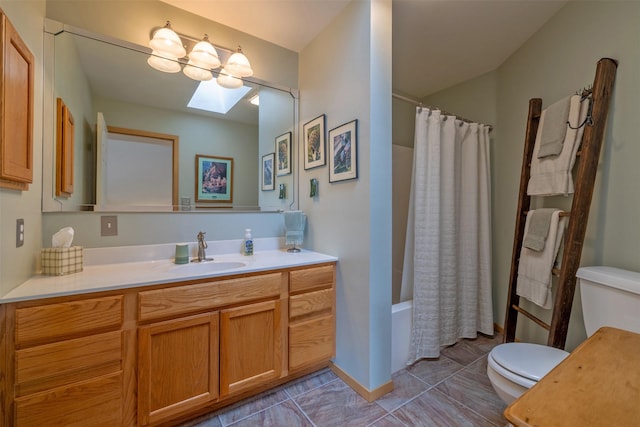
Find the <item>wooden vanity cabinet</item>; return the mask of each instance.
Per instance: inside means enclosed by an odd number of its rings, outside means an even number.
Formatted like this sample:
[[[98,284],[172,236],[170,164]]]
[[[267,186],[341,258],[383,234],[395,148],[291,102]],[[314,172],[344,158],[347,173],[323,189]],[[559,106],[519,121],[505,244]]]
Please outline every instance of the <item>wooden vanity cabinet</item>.
[[[138,319],[143,322],[154,322],[139,326],[138,339],[138,419],[140,425],[156,425],[210,406],[218,401],[279,379],[281,375],[284,347],[280,298],[282,291],[286,290],[287,272],[268,272],[235,278],[211,280],[144,291],[138,293]]]
[[[220,349],[221,363],[220,369],[221,375],[221,396],[223,397],[251,389],[268,382],[279,379],[282,371],[283,343],[283,334],[281,328],[281,304],[280,300],[275,300],[223,310],[221,314],[221,345]]]
[[[28,190],[28,186],[33,180],[33,113],[34,91],[34,57],[4,13],[0,9],[0,183],[0,187],[22,190]]]
[[[139,423],[143,425],[154,424],[174,418],[175,416],[206,405],[218,398],[218,339],[219,317],[218,312],[213,312],[161,322],[139,328],[139,365],[138,386],[139,402],[138,409]]]
[[[294,372],[335,357],[335,265],[332,264],[290,271],[289,281],[289,337],[288,366],[290,371]]]
[[[129,289],[5,304],[0,309],[0,425],[15,426],[121,426],[172,425],[219,408],[327,366],[335,353],[335,262],[315,265]]]
[[[123,413],[123,295],[116,295],[98,298],[80,299],[57,303],[40,305],[18,304],[8,307],[15,326],[13,337],[14,346],[12,375],[14,376],[13,424],[20,426],[48,425],[53,426],[83,425],[102,426],[123,425],[124,418]]]

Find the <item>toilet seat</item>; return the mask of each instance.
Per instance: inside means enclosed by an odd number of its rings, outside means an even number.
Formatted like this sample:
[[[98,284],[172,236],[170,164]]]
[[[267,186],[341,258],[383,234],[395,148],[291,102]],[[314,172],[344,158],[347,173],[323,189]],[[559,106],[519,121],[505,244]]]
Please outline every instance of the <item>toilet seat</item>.
[[[498,373],[508,379],[526,388],[531,387],[570,354],[566,351],[543,345],[527,343],[507,343],[496,346],[490,353],[488,359],[488,364]]]

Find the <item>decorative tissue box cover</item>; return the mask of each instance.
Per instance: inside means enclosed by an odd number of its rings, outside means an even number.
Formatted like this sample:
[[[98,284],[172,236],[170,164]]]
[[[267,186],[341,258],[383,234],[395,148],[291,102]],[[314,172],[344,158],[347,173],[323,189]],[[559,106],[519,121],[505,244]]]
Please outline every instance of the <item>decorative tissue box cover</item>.
[[[73,246],[66,248],[45,248],[41,250],[42,266],[42,274],[47,275],[64,275],[83,271],[83,246]]]

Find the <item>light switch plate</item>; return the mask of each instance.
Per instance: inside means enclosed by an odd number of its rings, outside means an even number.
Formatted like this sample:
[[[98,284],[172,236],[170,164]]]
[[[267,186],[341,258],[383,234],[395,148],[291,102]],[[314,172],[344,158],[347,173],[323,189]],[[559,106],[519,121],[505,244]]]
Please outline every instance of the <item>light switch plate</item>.
[[[117,227],[117,216],[113,215],[108,216],[101,216],[101,236],[117,236],[118,232]]]
[[[16,220],[16,248],[19,247],[23,246],[24,242],[24,218],[20,218]]]

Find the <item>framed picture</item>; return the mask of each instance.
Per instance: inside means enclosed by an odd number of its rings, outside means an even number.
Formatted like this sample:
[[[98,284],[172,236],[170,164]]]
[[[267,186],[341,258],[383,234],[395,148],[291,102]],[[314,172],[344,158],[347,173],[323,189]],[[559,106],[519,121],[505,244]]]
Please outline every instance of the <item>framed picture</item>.
[[[353,120],[329,131],[329,182],[337,182],[357,178],[357,120]]]
[[[292,135],[290,131],[284,134],[277,137],[275,141],[276,153],[277,158],[276,169],[276,176],[281,176],[289,174],[292,172],[291,163],[291,141]]]
[[[271,153],[266,155],[262,156],[262,184],[261,189],[264,191],[271,190],[275,190],[274,162],[275,164],[275,153]]]
[[[324,114],[306,123],[303,127],[304,155],[304,168],[305,170],[325,165],[326,163],[325,150],[325,116]]]
[[[219,157],[198,154],[196,157],[196,182],[195,202],[209,202],[232,203],[233,199],[233,158]]]

